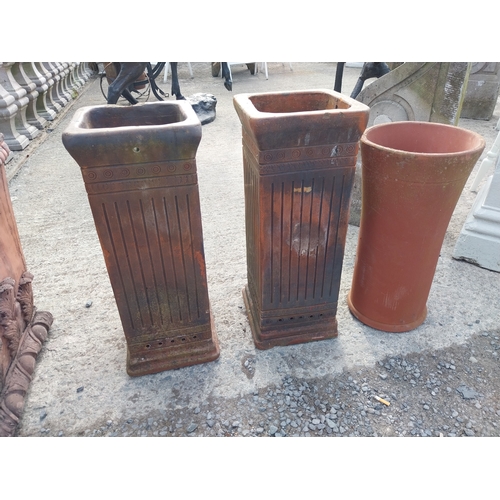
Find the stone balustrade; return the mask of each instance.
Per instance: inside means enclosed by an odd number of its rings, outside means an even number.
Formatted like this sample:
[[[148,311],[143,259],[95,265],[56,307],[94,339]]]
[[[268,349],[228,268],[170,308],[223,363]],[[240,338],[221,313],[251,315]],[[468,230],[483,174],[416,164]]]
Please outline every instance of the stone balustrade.
[[[30,141],[34,139],[79,93],[92,73],[88,63],[78,62],[0,62],[0,132],[4,137],[4,141],[11,151],[22,151],[29,145]]]

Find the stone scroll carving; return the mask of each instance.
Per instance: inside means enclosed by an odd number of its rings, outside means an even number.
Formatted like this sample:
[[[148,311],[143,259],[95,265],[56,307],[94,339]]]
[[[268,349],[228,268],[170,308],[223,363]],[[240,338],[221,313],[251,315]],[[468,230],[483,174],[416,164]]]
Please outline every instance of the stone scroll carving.
[[[370,107],[368,127],[384,122],[407,121],[421,121],[457,125],[460,117],[471,67],[471,63],[463,62],[414,62],[398,65],[391,71],[370,84],[361,91],[356,99]],[[360,222],[361,208],[361,163],[358,159],[352,193],[349,223],[358,226]]]
[[[470,63],[444,63],[430,62],[420,63],[403,63],[368,86],[358,95],[357,100],[366,104],[370,107],[370,118],[368,126],[389,121],[421,121],[442,123],[456,125],[459,119],[470,69]]]
[[[24,407],[24,400],[33,375],[36,359],[53,321],[52,315],[47,312],[37,312],[33,303],[32,281],[34,276],[27,271],[8,189],[4,163],[9,154],[9,148],[0,133],[0,436],[10,436],[14,435]]]
[[[17,295],[15,295],[15,281],[11,278],[7,278],[0,282],[0,350],[3,358],[0,375],[0,437],[13,436],[21,417],[25,397],[33,376],[37,356],[46,338],[53,319],[51,314],[47,312],[34,312],[32,289],[31,288],[32,274],[25,272],[20,280]]]

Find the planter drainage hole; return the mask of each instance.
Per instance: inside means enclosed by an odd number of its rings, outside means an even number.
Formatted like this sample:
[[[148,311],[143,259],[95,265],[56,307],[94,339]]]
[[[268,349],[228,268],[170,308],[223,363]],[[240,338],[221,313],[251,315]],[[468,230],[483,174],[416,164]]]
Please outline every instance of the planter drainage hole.
[[[316,315],[312,314],[307,316],[301,315],[303,316],[294,317],[296,316],[285,318],[279,318],[275,320],[276,322],[291,321],[297,321],[306,320],[323,317],[323,313],[321,313]]]
[[[173,344],[179,341],[184,342],[188,341],[193,340],[193,341],[198,339],[198,335],[194,335],[190,337],[186,337],[158,340],[160,341],[155,341],[155,342],[154,346],[150,343],[146,344],[145,348],[149,349],[153,347],[155,346],[157,347],[161,347],[165,344],[170,340],[170,344]]]

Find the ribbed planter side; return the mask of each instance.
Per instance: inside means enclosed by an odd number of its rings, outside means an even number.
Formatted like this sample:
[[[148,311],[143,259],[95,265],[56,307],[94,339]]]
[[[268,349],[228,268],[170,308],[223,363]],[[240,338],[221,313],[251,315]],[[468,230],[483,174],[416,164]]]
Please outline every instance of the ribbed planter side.
[[[351,312],[364,323],[377,329],[392,332],[403,332],[416,328],[424,321],[427,313],[426,305],[446,230],[456,205],[470,173],[484,148],[485,141],[476,133],[450,125],[422,122],[393,122],[368,128],[361,140],[363,194],[360,230],[352,286],[348,299]]]
[[[244,168],[248,283],[243,294],[255,344],[260,349],[337,337],[336,313],[347,226],[350,196],[359,140],[368,120],[368,108],[340,94],[325,90],[262,94],[242,94],[235,96],[234,103],[243,127],[243,164]]]
[[[80,166],[128,346],[127,371],[130,375],[142,375],[215,360],[220,354],[211,314],[208,294],[195,155],[201,138],[201,125],[189,103],[178,101],[142,104],[131,107],[103,106],[84,108],[78,111],[63,137],[64,145]]]

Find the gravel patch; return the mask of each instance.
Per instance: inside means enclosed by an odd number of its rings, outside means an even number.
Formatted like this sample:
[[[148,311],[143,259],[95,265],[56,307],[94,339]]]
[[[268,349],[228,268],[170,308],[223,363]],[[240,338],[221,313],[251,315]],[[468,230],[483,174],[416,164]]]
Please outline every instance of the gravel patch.
[[[108,420],[79,434],[83,436],[148,436],[152,437],[179,436],[304,437],[387,436],[448,437],[500,436],[500,397],[499,392],[500,368],[497,353],[500,348],[500,331],[493,331],[474,336],[464,345],[400,356],[387,357],[370,368],[345,370],[340,374],[311,379],[285,375],[279,383],[233,398],[208,397],[201,405],[169,408],[140,419],[132,418],[121,421]],[[64,430],[44,427],[47,411],[41,410],[39,436],[64,436]]]

